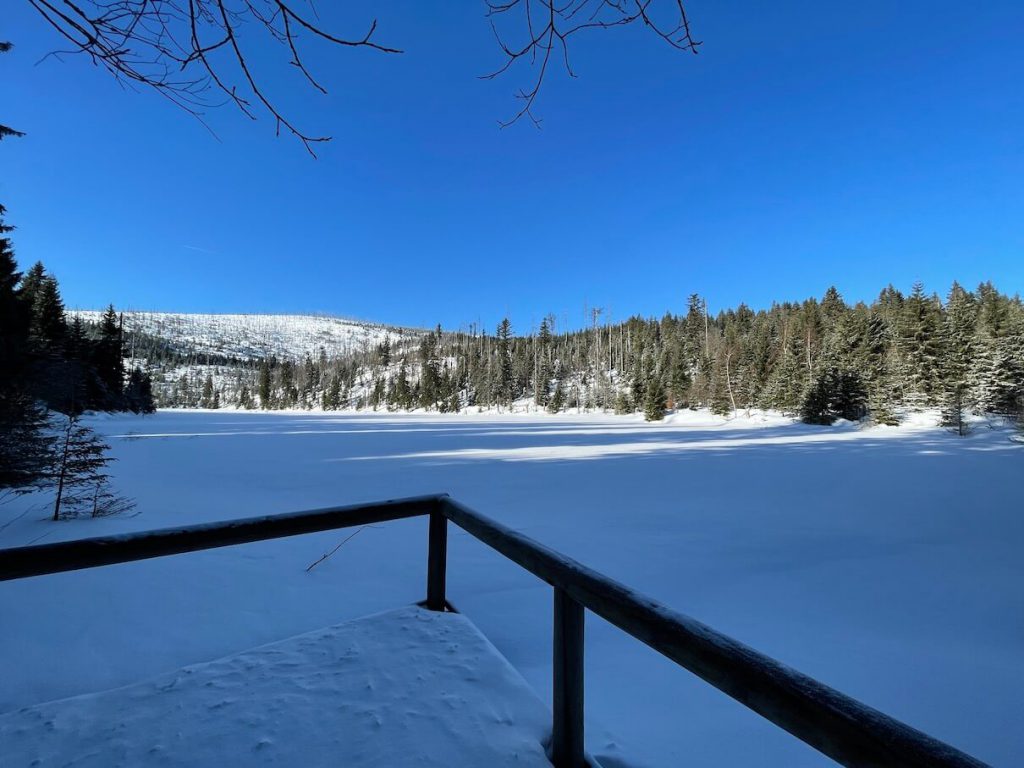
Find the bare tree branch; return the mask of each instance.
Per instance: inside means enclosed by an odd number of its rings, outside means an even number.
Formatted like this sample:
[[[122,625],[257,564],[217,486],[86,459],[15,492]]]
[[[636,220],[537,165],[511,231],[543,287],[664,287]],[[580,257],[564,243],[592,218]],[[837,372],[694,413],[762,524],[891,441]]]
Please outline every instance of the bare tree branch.
[[[228,102],[255,121],[254,101],[274,118],[278,134],[282,127],[299,139],[312,155],[315,143],[328,141],[331,137],[310,134],[298,128],[263,90],[250,65],[249,52],[260,33],[285,46],[292,57],[290,61],[319,92],[327,93],[305,65],[299,52],[298,35],[300,31],[334,45],[368,49],[387,54],[402,53],[396,48],[379,44],[374,38],[378,23],[373,19],[366,34],[350,40],[326,32],[297,11],[293,0],[79,0],[27,0],[70,45],[70,50],[54,52],[84,54],[95,65],[106,69],[122,86],[150,88],[202,121],[205,110]]]
[[[504,128],[527,116],[539,128],[540,122],[533,113],[533,108],[544,81],[553,50],[560,49],[563,66],[570,77],[576,76],[569,59],[569,39],[584,30],[607,29],[640,23],[672,48],[696,54],[701,43],[692,36],[690,23],[682,0],[561,0],[485,0],[489,20],[497,42],[505,57],[504,63],[481,78],[492,80],[523,60],[536,70],[531,89],[519,89],[515,96],[523,103],[512,119],[498,123]],[[508,31],[503,31],[498,25],[506,19],[513,19],[503,26],[527,32],[521,43],[511,45]]]
[[[330,140],[329,136],[306,133],[280,110],[253,70],[249,54],[261,36],[285,47],[290,63],[318,93],[328,92],[307,67],[300,52],[299,34],[338,46],[369,49],[379,53],[398,54],[402,50],[376,42],[377,20],[372,20],[364,36],[341,38],[322,29],[312,0],[27,0],[71,47],[48,55],[79,52],[107,71],[126,88],[150,88],[202,121],[205,109],[231,103],[245,116],[255,121],[259,110],[272,115],[278,135],[282,128],[297,138],[314,158],[313,145]],[[682,0],[484,0],[489,22],[505,61],[483,78],[492,80],[521,62],[533,70],[529,87],[520,88],[515,94],[522,106],[511,119],[498,122],[504,128],[527,116],[538,128],[541,122],[532,112],[556,51],[568,76],[575,77],[569,54],[569,40],[582,31],[640,24],[674,49],[696,53],[701,43],[694,39]],[[310,16],[296,9],[302,3]]]

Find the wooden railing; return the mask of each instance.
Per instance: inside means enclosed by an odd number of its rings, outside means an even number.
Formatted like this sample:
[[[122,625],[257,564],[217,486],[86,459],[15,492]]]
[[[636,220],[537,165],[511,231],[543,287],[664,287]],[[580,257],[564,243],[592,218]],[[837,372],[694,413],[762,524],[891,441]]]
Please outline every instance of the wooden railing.
[[[417,516],[429,516],[426,608],[433,610],[450,610],[446,595],[447,525],[451,522],[554,587],[553,721],[550,757],[557,768],[577,768],[587,765],[584,750],[584,611],[592,611],[844,766],[982,767],[985,763],[855,700],[621,584],[443,495],[427,496],[19,548],[0,550],[0,581],[28,577]]]

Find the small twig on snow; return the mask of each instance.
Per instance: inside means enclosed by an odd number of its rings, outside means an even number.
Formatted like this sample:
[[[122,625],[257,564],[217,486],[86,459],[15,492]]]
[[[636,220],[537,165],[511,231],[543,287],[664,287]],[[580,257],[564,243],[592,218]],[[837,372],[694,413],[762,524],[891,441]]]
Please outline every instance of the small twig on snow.
[[[336,552],[346,543],[367,527],[374,528],[379,526],[362,526],[344,539],[333,549],[308,566],[304,571],[308,572],[314,568],[314,567],[328,558]]]

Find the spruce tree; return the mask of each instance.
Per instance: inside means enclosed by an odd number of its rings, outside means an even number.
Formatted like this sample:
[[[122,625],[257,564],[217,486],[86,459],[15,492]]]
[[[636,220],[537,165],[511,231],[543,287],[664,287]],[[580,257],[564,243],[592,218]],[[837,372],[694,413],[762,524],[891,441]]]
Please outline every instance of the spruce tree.
[[[375,412],[384,401],[386,393],[384,376],[380,376],[375,379],[374,386],[369,397],[369,404]]]
[[[49,480],[52,470],[53,444],[48,414],[39,402],[29,376],[29,332],[31,312],[17,288],[20,279],[9,234],[14,229],[4,221],[5,209],[0,204],[0,488],[22,492],[42,486]]]
[[[619,391],[614,402],[614,412],[618,415],[623,415],[635,412],[635,410],[632,397],[626,391]]]
[[[28,314],[31,316],[33,308],[41,290],[43,283],[47,276],[44,265],[38,260],[24,275],[19,286],[18,293],[20,298],[23,303]]]
[[[29,338],[34,350],[39,356],[50,359],[61,357],[66,329],[65,311],[56,280],[50,274],[43,277],[38,291],[34,292]]]
[[[81,424],[77,416],[68,416],[63,432],[58,441],[54,471],[56,490],[53,517],[53,521],[81,516],[98,517],[129,511],[135,504],[113,492],[105,468],[114,460],[106,454],[109,448],[91,429]]]
[[[836,417],[850,421],[856,421],[861,419],[867,414],[867,391],[860,376],[856,371],[847,369],[837,369],[832,376],[834,386],[829,405],[832,412]]]
[[[798,413],[801,407],[802,399],[806,386],[807,372],[799,351],[799,341],[791,331],[782,346],[780,357],[770,378],[762,398],[765,406],[790,414]]]
[[[936,301],[924,295],[921,282],[917,282],[904,304],[901,322],[900,350],[901,354],[899,376],[905,402],[912,406],[935,405],[939,399],[939,372],[941,363],[939,325],[939,314]]]
[[[342,407],[341,388],[341,376],[336,372],[332,377],[327,392],[327,397],[329,404],[328,410],[337,410]]]
[[[6,383],[12,382],[23,374],[27,360],[29,320],[30,315],[17,289],[21,276],[17,269],[12,242],[8,235],[14,228],[4,222],[5,209],[0,204],[0,393]]]
[[[947,388],[943,408],[941,414],[941,424],[963,438],[968,432],[968,425],[966,419],[966,396],[967,390],[966,386],[954,383]]]
[[[877,307],[870,310],[865,331],[863,355],[860,359],[859,364],[867,393],[867,408],[873,421],[878,424],[893,425],[899,424],[892,406],[895,402],[893,377],[891,372],[894,353],[892,349],[892,332],[883,313]]]
[[[950,428],[961,437],[967,433],[966,412],[970,406],[970,383],[974,378],[977,351],[976,336],[978,313],[977,303],[973,295],[954,282],[947,299],[942,329],[942,348],[941,373],[943,409],[941,423]]]
[[[801,404],[800,417],[804,423],[830,425],[840,418],[852,421],[862,418],[866,412],[867,393],[858,374],[852,371],[845,371],[833,366],[825,366],[814,376]]]
[[[549,413],[556,414],[562,411],[565,406],[565,391],[561,378],[556,383],[552,396],[548,404],[547,409]]]
[[[295,367],[291,360],[284,360],[279,367],[280,383],[280,407],[286,409],[294,407],[298,399],[298,390],[295,384]]]
[[[106,410],[117,410],[123,407],[124,397],[125,371],[123,357],[123,341],[120,316],[110,304],[100,320],[99,333],[94,356],[96,373],[101,384],[103,401],[96,406]]]
[[[399,370],[394,383],[394,393],[393,400],[397,408],[404,410],[408,410],[412,408],[412,394],[408,376],[408,368],[406,360],[403,358],[400,365]]]
[[[6,388],[0,395],[0,486],[0,490],[10,490],[16,493],[26,493],[46,486],[52,479],[55,458],[53,428],[49,414],[30,394],[11,388]]]
[[[144,373],[140,368],[134,367],[131,372],[125,390],[125,406],[132,412],[138,414],[149,414],[155,412],[156,408],[153,397],[151,380],[148,374]]]
[[[271,367],[269,362],[264,358],[260,363],[258,374],[258,393],[260,400],[260,407],[264,410],[268,410],[273,407],[272,396],[272,390]]]
[[[830,406],[832,395],[835,384],[833,377],[836,369],[826,368],[813,378],[809,387],[803,398],[800,409],[800,420],[808,424],[831,425],[837,419]]]
[[[1017,339],[1012,336],[1005,336],[999,339],[989,340],[989,347],[978,380],[977,397],[980,407],[987,412],[1016,418],[1021,412],[1024,395],[1024,359]]]
[[[200,403],[200,407],[209,409],[213,407],[214,397],[214,386],[212,377],[209,373],[204,380]]]
[[[440,396],[440,365],[437,354],[438,336],[432,333],[427,333],[421,341],[419,353],[421,368],[419,387],[419,406],[428,410],[437,407]]]
[[[547,318],[543,318],[541,324],[536,343],[537,348],[534,383],[534,401],[537,406],[546,406],[549,400],[551,372],[550,348],[552,337]]]
[[[646,421],[659,421],[663,419],[665,414],[665,406],[666,394],[664,385],[660,376],[655,375],[649,380],[646,391],[644,402],[644,416]]]
[[[499,398],[499,403],[510,408],[515,398],[512,359],[512,331],[510,322],[508,318],[504,318],[499,325],[497,331],[498,378],[497,387]]]

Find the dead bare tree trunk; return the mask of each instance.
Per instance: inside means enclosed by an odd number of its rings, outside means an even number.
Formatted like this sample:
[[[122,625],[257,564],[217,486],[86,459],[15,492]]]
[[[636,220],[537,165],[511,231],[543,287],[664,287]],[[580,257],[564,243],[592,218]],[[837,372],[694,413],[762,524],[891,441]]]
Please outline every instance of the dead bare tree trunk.
[[[734,414],[737,409],[735,398],[731,382],[731,378],[730,361],[732,353],[732,350],[728,350],[725,355],[726,371],[726,377],[727,389],[730,399],[732,410]]]

